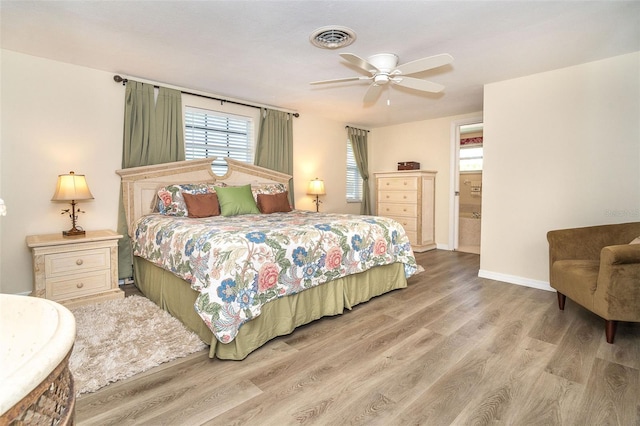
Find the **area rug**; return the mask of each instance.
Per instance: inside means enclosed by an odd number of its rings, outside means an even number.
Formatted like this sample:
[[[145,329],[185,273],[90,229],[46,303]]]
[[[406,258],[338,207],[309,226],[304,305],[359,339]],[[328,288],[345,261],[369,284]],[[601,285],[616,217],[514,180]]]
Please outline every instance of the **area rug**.
[[[127,378],[150,369],[162,363],[185,356],[203,349],[207,346],[193,333],[185,328],[181,322],[144,297],[132,296],[124,299],[112,300],[71,309],[76,319],[77,335],[70,361],[70,369],[73,375],[77,395],[93,392],[113,382]]]

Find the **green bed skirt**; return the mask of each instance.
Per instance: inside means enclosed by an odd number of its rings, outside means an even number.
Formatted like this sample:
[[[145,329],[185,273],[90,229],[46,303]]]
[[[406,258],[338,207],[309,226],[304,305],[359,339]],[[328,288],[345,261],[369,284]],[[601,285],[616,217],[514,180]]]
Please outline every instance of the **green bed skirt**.
[[[368,271],[338,279],[303,291],[299,293],[274,300],[264,305],[260,316],[242,325],[236,338],[230,342],[225,344],[218,342],[195,310],[194,305],[198,293],[185,281],[165,270],[139,257],[134,257],[134,274],[135,284],[144,295],[175,317],[196,333],[204,342],[210,345],[209,358],[242,360],[253,351],[275,337],[289,334],[297,327],[325,316],[337,315],[354,306],[384,293],[407,286],[403,264],[397,263],[377,267]]]

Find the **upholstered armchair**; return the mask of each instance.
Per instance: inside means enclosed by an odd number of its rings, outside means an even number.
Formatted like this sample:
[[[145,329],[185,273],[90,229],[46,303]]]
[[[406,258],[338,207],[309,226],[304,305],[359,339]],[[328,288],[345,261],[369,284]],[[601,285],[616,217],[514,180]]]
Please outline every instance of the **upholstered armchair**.
[[[604,319],[606,339],[608,343],[614,343],[617,321],[640,322],[640,238],[640,222],[597,226],[549,231],[547,235],[549,246],[550,286],[557,290],[559,309],[564,310],[566,297],[586,308]]]

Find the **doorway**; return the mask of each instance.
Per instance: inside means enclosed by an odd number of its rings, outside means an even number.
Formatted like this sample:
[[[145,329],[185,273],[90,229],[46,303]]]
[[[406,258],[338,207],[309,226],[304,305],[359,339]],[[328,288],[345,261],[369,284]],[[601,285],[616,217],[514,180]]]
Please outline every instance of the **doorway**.
[[[480,254],[482,207],[482,177],[483,155],[483,128],[482,117],[452,122],[451,154],[451,185],[453,189],[450,218],[450,246],[453,250],[471,253]]]

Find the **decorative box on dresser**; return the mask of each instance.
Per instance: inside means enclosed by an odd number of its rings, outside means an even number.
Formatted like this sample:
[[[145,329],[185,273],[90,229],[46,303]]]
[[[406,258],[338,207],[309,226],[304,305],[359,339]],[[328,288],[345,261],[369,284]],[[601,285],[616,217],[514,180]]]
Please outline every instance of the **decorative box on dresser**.
[[[383,172],[375,173],[377,198],[376,205],[376,215],[392,218],[402,224],[408,236],[414,251],[419,252],[430,250],[436,248],[434,223],[435,209],[435,178],[437,172],[422,170],[401,170],[403,171]]]
[[[117,244],[122,235],[110,230],[87,231],[86,235],[69,237],[60,234],[34,235],[26,237],[27,246],[31,249],[33,258],[34,284],[33,296],[50,299],[69,307],[106,300],[124,298],[124,292],[118,288],[118,261]]]

